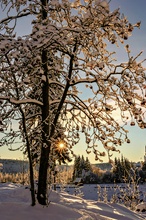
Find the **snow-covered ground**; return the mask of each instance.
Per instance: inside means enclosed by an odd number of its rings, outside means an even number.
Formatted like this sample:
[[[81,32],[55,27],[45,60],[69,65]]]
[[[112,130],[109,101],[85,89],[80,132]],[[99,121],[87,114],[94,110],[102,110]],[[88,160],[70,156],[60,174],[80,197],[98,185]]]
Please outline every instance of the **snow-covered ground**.
[[[134,190],[136,191],[135,186],[130,185],[122,183],[120,184],[84,184],[84,185],[80,187],[73,185],[65,185],[63,190],[68,193],[74,195],[81,195],[84,199],[91,200],[100,201],[98,200],[104,201],[105,199],[110,202],[112,199],[113,195],[115,195],[120,198],[124,192],[128,197],[128,194],[134,194]],[[146,182],[145,184],[141,184],[137,186],[137,189],[139,200],[146,202]],[[60,187],[59,188],[58,186],[57,191],[60,191]]]
[[[49,197],[50,203],[48,207],[43,207],[38,204],[33,207],[30,205],[31,201],[30,196],[30,191],[21,185],[9,183],[0,184],[0,220],[9,220],[13,219],[18,220],[41,220],[39,219],[48,220],[139,220],[146,219],[146,213],[141,213],[133,212],[128,209],[122,205],[116,204],[117,203],[112,203],[98,202],[94,200],[86,200],[83,198],[73,195],[67,193],[63,191],[61,192],[57,192],[51,191]],[[89,190],[89,185],[85,190],[88,195],[93,193]]]

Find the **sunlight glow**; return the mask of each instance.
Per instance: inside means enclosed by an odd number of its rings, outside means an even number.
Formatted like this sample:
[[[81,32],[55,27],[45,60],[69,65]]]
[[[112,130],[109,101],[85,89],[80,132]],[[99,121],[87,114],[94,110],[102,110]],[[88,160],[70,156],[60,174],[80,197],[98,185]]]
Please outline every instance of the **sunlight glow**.
[[[58,146],[60,147],[58,148],[64,148],[65,146],[63,142],[62,142],[61,143],[60,142]]]

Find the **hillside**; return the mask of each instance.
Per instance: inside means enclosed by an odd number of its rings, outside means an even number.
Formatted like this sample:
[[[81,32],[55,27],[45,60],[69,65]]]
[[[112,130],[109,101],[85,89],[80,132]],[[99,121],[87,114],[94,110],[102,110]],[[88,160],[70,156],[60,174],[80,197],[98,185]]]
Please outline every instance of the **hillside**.
[[[25,172],[28,170],[28,161],[17,160],[5,159],[0,159],[0,164],[2,164],[1,169],[2,172],[5,173],[17,173],[22,172],[20,173]]]
[[[1,171],[5,173],[13,173],[26,172],[28,169],[28,165],[29,167],[28,161],[17,160],[7,159],[0,159],[0,164],[2,164],[3,165]],[[98,167],[102,170],[110,170],[112,168],[111,164],[107,163],[100,163],[98,164],[94,164],[94,166]],[[73,166],[71,165],[61,165],[60,168],[63,169],[64,169],[65,166],[67,170],[70,166]]]
[[[97,163],[99,164],[95,164],[93,165],[101,169],[102,170],[111,170],[112,166],[110,163]]]

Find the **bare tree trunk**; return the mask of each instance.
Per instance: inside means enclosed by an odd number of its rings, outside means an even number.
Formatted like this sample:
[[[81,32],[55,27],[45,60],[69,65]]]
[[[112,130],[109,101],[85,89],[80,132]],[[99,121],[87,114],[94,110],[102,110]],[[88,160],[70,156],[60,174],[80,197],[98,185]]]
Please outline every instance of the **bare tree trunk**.
[[[42,205],[47,205],[48,203],[48,164],[49,152],[50,146],[49,146],[46,148],[42,147],[40,162],[39,172],[38,187],[38,191],[37,196],[38,202]]]
[[[44,71],[44,74],[46,78],[46,80],[43,85],[42,92],[43,103],[42,110],[42,121],[43,125],[42,130],[42,144],[40,160],[39,172],[38,187],[37,198],[39,203],[43,205],[47,205],[48,203],[48,164],[50,149],[51,144],[49,141],[48,143],[49,131],[49,90],[48,73],[48,69],[47,65],[48,61],[48,55],[47,50],[44,49],[42,52],[42,63]],[[46,6],[48,2],[48,0],[41,0],[42,6],[42,20],[43,20],[47,18],[47,13],[45,9]]]
[[[43,102],[42,111],[42,121],[43,125],[42,130],[42,146],[40,159],[39,174],[38,185],[38,189],[37,198],[39,203],[43,205],[47,205],[48,203],[48,169],[49,157],[51,145],[50,139],[53,137],[55,130],[56,125],[64,102],[69,88],[69,85],[72,74],[74,55],[72,55],[70,59],[70,63],[68,75],[68,80],[62,96],[55,116],[53,121],[51,125],[49,123],[49,86],[48,65],[48,54],[47,50],[44,49],[42,52],[42,65],[44,70],[44,74],[46,79],[44,83],[43,82],[42,93]],[[48,2],[48,0],[41,0],[42,6],[42,20],[46,19],[47,17],[46,7]],[[77,51],[76,50],[77,42],[74,46],[73,52]]]
[[[30,187],[31,193],[32,205],[33,207],[36,203],[35,194],[34,179],[34,174],[32,160],[31,155],[30,146],[27,130],[25,115],[23,110],[21,106],[22,105],[19,105],[19,109],[22,117],[23,131],[25,135],[26,142],[27,154],[28,152],[29,166],[30,179],[30,183],[31,189]],[[18,100],[20,99],[19,94],[19,93],[16,81],[15,75],[13,73],[13,76],[15,84],[16,92]],[[11,64],[8,58],[9,57],[6,57],[9,64],[11,67]]]
[[[42,117],[42,144],[40,160],[39,173],[38,187],[38,191],[37,198],[39,203],[43,205],[47,205],[48,201],[48,191],[47,193],[48,187],[48,164],[50,149],[51,144],[48,140],[48,138],[50,134],[49,115],[49,91],[48,72],[47,62],[48,60],[48,54],[46,50],[42,51],[42,60],[44,71],[44,75],[46,76],[46,80],[43,85],[42,91],[43,95],[42,94],[43,98]]]
[[[34,179],[34,174],[32,161],[30,149],[29,138],[28,138],[26,125],[25,116],[23,111],[20,106],[20,111],[22,115],[23,130],[25,134],[26,142],[27,154],[28,152],[29,165],[30,181],[30,188],[31,194],[32,204],[30,205],[34,206],[36,203],[35,194]]]

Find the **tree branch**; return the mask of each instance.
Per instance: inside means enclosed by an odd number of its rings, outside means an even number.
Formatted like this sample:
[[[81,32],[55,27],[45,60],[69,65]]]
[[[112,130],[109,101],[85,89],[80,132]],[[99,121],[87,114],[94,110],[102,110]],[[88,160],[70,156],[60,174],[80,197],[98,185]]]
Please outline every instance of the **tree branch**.
[[[1,20],[0,23],[1,24],[10,20],[16,19],[19,18],[30,15],[32,13],[28,12],[27,13],[21,14],[18,13],[16,16],[10,16],[6,18]]]

